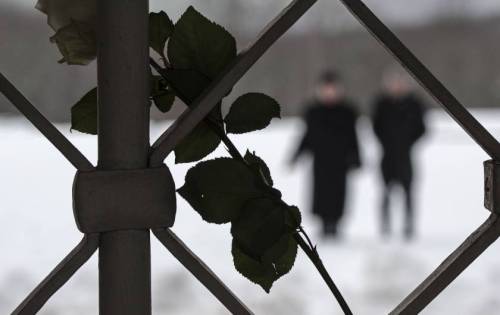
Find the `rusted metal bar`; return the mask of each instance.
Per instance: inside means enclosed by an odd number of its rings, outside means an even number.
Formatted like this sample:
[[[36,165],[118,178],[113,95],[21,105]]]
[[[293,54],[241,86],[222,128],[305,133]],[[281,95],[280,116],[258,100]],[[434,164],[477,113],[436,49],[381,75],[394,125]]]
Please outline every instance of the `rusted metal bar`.
[[[448,112],[463,129],[494,159],[500,159],[500,145],[496,139],[476,120],[458,100],[396,36],[361,0],[340,0],[351,12],[371,33],[415,78]]]
[[[98,169],[107,170],[145,169],[148,163],[149,141],[149,121],[148,20],[148,1],[144,0],[137,1],[108,0],[97,2],[98,18],[98,101],[99,125],[98,146]],[[99,254],[99,311],[101,315],[151,315],[151,283],[150,238],[149,230],[125,230],[102,233]]]
[[[160,242],[171,252],[173,256],[191,272],[232,314],[244,315],[247,314],[253,314],[236,295],[234,295],[231,291],[210,269],[203,261],[199,258],[169,229],[154,229],[153,232]]]
[[[13,84],[9,82],[7,78],[0,73],[0,92],[28,119],[66,158],[73,166],[82,171],[88,171],[94,169],[94,167],[84,155],[58,130],[49,120],[45,118]]]
[[[78,229],[84,233],[98,233],[122,230],[143,230],[147,229],[173,226],[175,220],[176,206],[176,198],[175,183],[169,170],[164,164],[163,167],[137,170],[123,170],[83,172],[77,172],[73,186],[73,210]]]
[[[487,221],[484,223],[470,236],[426,279],[391,312],[392,315],[401,314],[417,314],[425,308],[429,304],[453,281],[479,256],[493,243],[497,240],[500,235],[500,220],[496,214],[491,214]]]
[[[82,240],[57,266],[29,295],[12,313],[12,315],[32,315],[37,313],[55,292],[59,290],[73,275],[93,254],[97,250],[99,243],[99,234],[86,234]]]
[[[150,165],[157,166],[161,164],[166,157],[184,137],[188,135],[197,124],[201,122],[204,118],[212,109],[232,88],[260,57],[266,52],[268,48],[280,38],[317,0],[294,0],[291,4],[280,13],[264,30],[255,42],[242,52],[238,56],[232,64],[216,79],[212,83],[201,96],[196,99],[190,108],[186,109],[182,115],[168,128],[153,145],[150,157]]]

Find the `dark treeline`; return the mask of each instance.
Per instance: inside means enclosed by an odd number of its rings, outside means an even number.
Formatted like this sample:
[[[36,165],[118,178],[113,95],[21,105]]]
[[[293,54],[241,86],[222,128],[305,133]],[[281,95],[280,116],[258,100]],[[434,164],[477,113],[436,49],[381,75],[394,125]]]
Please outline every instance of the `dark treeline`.
[[[386,68],[394,65],[394,61],[366,31],[354,30],[336,34],[296,32],[281,39],[245,77],[235,89],[235,95],[250,91],[262,91],[276,98],[283,106],[283,115],[296,115],[302,113],[306,98],[311,95],[316,76],[326,68],[336,68],[344,76],[350,98],[356,99],[363,112],[369,112],[370,98],[377,92],[381,75]],[[455,94],[465,104],[472,107],[494,107],[500,102],[500,59],[497,55],[500,45],[500,17],[481,20],[470,19],[448,20],[417,27],[396,28],[396,32]],[[0,70],[8,77],[52,120],[65,121],[69,119],[70,106],[95,84],[95,64],[88,67],[72,67],[56,64],[59,57],[56,47],[49,43],[50,30],[46,26],[44,16],[40,14],[25,16],[21,11],[0,6]],[[0,96],[0,113],[15,113],[14,109]],[[241,35],[238,41],[242,48],[252,37]],[[178,105],[171,115],[180,111]]]

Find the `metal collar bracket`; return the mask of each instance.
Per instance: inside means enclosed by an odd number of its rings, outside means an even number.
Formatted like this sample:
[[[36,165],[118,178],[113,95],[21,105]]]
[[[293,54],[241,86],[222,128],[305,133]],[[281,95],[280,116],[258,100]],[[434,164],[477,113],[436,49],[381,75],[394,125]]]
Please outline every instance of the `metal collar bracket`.
[[[500,214],[500,161],[489,160],[484,162],[484,207],[494,213]]]
[[[110,171],[98,170],[86,172],[78,171],[75,177],[73,188],[73,206],[75,219],[79,230],[84,233],[93,233],[119,230],[165,228],[173,226],[176,210],[175,184],[168,168],[163,165],[163,167],[137,170],[117,170]]]

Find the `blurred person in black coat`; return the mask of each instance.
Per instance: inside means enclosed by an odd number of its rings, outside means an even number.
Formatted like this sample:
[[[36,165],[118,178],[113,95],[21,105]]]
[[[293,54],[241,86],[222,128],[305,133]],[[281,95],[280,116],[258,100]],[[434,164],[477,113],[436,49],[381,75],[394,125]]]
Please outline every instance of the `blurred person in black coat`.
[[[411,158],[413,145],[425,134],[424,113],[424,105],[415,94],[412,89],[410,78],[401,71],[392,71],[385,74],[383,81],[383,92],[377,98],[374,104],[373,125],[374,131],[381,145],[383,152],[381,164],[382,175],[384,182],[384,189],[381,208],[381,232],[386,237],[390,232],[390,216],[389,202],[392,189],[398,185],[402,187],[405,195],[405,208],[404,234],[407,239],[414,237],[414,212],[412,196],[413,167]]]
[[[323,231],[325,235],[336,236],[338,231],[338,224],[344,213],[344,207],[346,191],[346,182],[348,170],[360,167],[360,161],[356,128],[357,115],[351,103],[345,98],[343,85],[339,77],[336,73],[330,71],[324,73],[319,80],[316,92],[316,98],[309,106],[304,118],[306,125],[306,131],[292,159],[293,164],[302,153],[310,153],[313,158],[313,192],[312,209],[313,213],[321,218],[323,225]]]

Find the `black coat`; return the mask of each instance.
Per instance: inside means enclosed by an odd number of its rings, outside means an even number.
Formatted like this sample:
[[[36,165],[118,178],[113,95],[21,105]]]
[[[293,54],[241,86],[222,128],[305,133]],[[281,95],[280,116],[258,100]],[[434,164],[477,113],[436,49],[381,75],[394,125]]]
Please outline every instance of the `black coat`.
[[[313,156],[314,181],[313,204],[313,212],[327,220],[338,221],[343,213],[345,196],[346,174],[349,169],[360,166],[360,160],[356,128],[357,115],[348,101],[343,101],[328,107],[314,102],[305,115],[306,131],[295,155],[295,159],[302,153],[307,152]]]
[[[412,183],[413,171],[411,160],[411,150],[413,146],[421,136],[425,133],[424,114],[424,107],[422,102],[413,94],[408,95],[398,98],[382,95],[375,101],[374,108],[373,123],[374,131],[383,149],[382,168],[382,173],[386,183],[396,181],[408,186]]]

